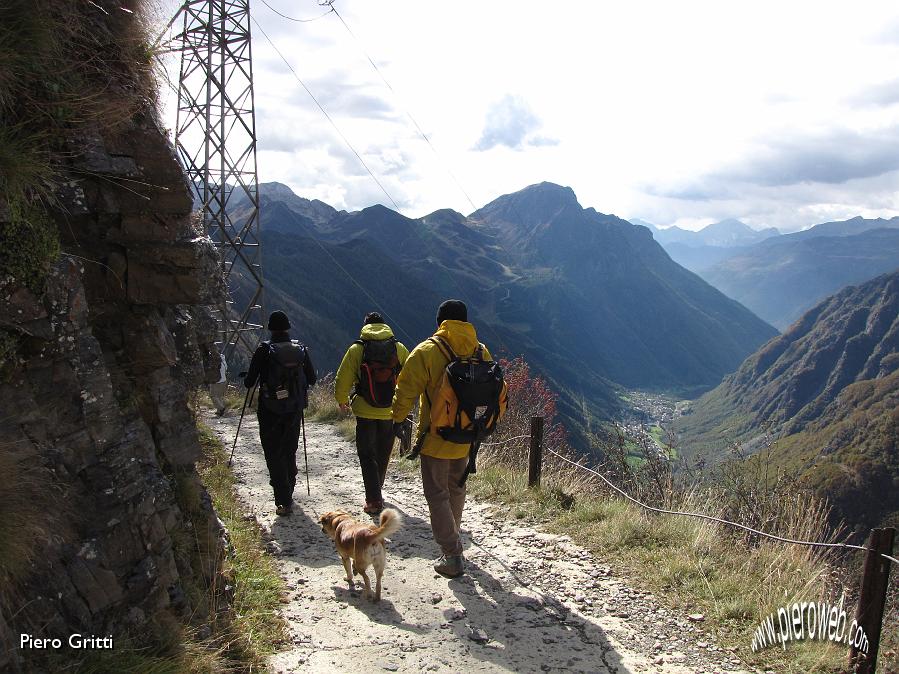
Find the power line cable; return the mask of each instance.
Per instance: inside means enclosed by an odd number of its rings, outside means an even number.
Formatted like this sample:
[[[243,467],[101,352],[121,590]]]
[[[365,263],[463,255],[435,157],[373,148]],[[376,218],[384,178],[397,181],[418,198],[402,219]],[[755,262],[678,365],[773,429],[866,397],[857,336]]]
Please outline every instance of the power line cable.
[[[400,211],[400,207],[366,163],[360,154],[350,142],[337,125],[329,114],[314,95],[309,88],[296,72],[294,68],[253,16],[251,20],[282,60],[287,66],[298,82],[304,89],[322,113],[327,119],[340,137],[357,158],[381,190],[393,205],[397,211]]]
[[[325,17],[329,14],[336,11],[332,5],[329,10],[318,16],[307,19],[294,18],[283,13],[273,7],[265,0],[261,0],[262,4],[266,6],[270,10],[279,16],[290,21],[300,23],[310,23],[321,19]]]
[[[298,82],[312,99],[347,146],[354,154],[378,186],[391,202],[398,213],[401,209],[397,203],[361,157],[347,138],[341,131],[332,118],[297,73],[293,67],[256,20],[252,18],[253,22],[282,60],[288,67]],[[311,237],[348,276],[375,303],[376,307],[386,313],[374,299],[333,257],[322,245],[318,240]],[[484,323],[503,348],[507,348],[504,342],[490,323],[485,321]],[[430,244],[418,228],[412,227],[413,231],[420,238],[427,248],[431,248]],[[446,275],[461,293],[464,293],[457,279],[446,270]],[[398,328],[412,340],[414,341],[410,334],[397,323]]]
[[[353,147],[315,97],[277,47],[256,20],[252,18],[253,22],[276,52],[282,59],[334,128],[344,142],[356,156],[393,205],[399,210],[397,203],[378,180],[359,154]],[[410,342],[415,341],[411,334],[402,327],[377,301],[366,288],[355,279],[319,240],[313,236],[309,239],[315,242],[328,257],[374,305],[385,316],[408,338]],[[177,93],[177,89],[168,77],[163,63],[161,71],[166,82]]]
[[[405,106],[401,106],[419,134],[442,164],[444,169],[457,187],[469,202],[473,210],[478,209],[469,195],[424,131],[418,122]],[[357,45],[374,70],[395,97],[401,99],[397,93],[359,39],[350,28],[342,16],[332,4],[331,11],[335,14]]]
[[[339,128],[331,117],[296,72],[289,62],[256,20],[252,18],[253,22],[282,60],[288,67],[298,82],[312,99],[347,146],[354,154],[375,182],[399,212],[400,208],[397,203],[385,188]],[[315,237],[311,235],[310,239],[315,242],[334,264],[342,271],[384,315],[412,342],[414,339],[411,334],[402,327],[377,301],[366,288],[353,277],[323,244]]]
[[[680,511],[657,508],[644,503],[633,497],[612,482],[602,474],[582,464],[575,462],[550,448],[544,447],[547,451],[566,462],[598,477],[612,489],[627,499],[640,507],[653,512],[670,515],[692,517],[711,521],[747,531],[756,535],[781,542],[803,546],[848,549],[852,549],[870,552],[876,552],[869,548],[862,546],[844,543],[832,543],[809,541],[786,538],[758,530],[751,527],[706,514]],[[896,564],[899,565],[899,559],[883,553],[876,553]]]

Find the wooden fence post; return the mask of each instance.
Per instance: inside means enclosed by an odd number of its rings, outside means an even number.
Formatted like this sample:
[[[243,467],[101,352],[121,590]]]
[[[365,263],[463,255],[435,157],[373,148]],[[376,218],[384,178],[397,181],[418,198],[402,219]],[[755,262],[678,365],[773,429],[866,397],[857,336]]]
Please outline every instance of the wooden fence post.
[[[542,463],[543,441],[544,419],[540,416],[531,418],[529,456],[528,487],[540,486]]]
[[[891,562],[878,553],[892,555],[896,530],[892,528],[872,530],[869,547],[864,563],[858,606],[855,618],[865,638],[858,646],[855,642],[854,635],[850,634],[850,671],[859,674],[875,674]]]

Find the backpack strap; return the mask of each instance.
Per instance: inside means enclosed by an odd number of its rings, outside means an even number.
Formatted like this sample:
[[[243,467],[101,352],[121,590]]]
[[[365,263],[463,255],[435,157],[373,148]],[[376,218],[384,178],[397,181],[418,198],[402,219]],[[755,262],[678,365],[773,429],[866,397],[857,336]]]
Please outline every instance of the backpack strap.
[[[455,360],[457,356],[448,343],[443,338],[436,335],[434,335],[427,340],[435,344],[445,357],[450,361]]]
[[[452,349],[441,337],[434,335],[426,340],[434,343],[448,361],[454,360],[456,356]],[[419,455],[426,437],[431,428],[428,428],[420,435],[418,440],[414,446],[412,452],[405,458],[408,460],[416,459]],[[423,393],[430,409],[433,406],[426,386]]]

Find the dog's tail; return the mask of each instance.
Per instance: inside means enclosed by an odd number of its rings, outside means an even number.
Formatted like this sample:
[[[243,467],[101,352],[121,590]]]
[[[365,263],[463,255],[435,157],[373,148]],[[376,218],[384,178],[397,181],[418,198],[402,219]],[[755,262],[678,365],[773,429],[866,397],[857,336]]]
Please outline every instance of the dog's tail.
[[[388,508],[383,510],[380,516],[380,526],[374,529],[373,531],[377,539],[382,539],[391,535],[399,529],[402,523],[402,517],[398,511],[392,508]]]

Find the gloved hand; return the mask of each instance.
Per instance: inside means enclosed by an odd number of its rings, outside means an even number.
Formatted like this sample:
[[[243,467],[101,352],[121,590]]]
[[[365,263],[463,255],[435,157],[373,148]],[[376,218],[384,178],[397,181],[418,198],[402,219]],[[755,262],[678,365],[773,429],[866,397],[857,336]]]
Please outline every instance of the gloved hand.
[[[392,428],[393,435],[401,440],[402,440],[405,434],[405,421],[403,422],[394,422]]]

